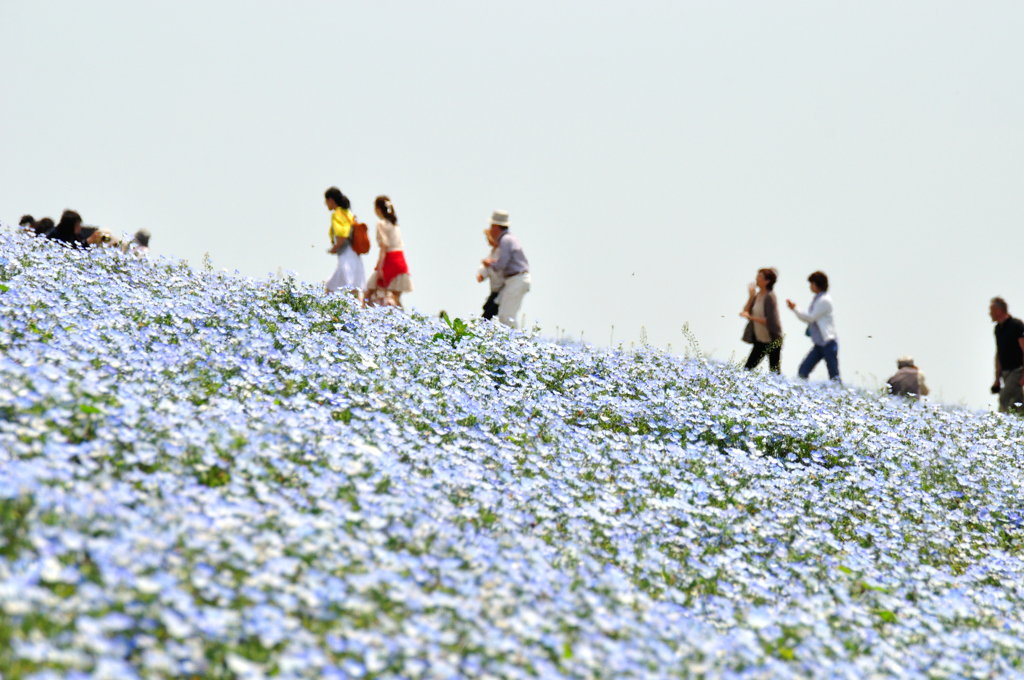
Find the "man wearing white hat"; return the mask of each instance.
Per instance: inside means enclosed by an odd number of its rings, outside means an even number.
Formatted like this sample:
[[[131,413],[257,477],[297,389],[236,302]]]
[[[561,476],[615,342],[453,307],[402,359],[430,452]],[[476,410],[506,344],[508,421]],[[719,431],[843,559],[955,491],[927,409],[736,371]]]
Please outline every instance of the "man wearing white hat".
[[[524,296],[530,290],[531,284],[529,273],[529,264],[519,241],[509,230],[509,217],[507,211],[495,210],[492,215],[490,226],[491,234],[497,244],[498,258],[484,258],[482,264],[504,276],[505,283],[498,297],[498,318],[504,324],[514,328]]]

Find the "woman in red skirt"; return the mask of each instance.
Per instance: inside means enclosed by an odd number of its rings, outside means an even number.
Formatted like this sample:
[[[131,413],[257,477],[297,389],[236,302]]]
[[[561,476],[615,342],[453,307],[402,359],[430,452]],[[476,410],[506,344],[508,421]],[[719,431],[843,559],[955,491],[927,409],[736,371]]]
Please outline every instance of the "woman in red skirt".
[[[401,306],[401,293],[412,292],[413,288],[403,252],[404,247],[394,208],[388,196],[377,196],[375,203],[375,210],[379,219],[376,232],[376,238],[379,249],[379,258],[374,271],[367,283],[366,303],[372,305],[393,306]]]

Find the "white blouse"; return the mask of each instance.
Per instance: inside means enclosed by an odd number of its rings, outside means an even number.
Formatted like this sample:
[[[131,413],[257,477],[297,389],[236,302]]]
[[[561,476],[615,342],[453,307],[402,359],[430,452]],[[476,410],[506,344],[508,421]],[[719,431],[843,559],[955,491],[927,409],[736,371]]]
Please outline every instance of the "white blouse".
[[[377,223],[377,232],[376,237],[378,245],[382,251],[386,252],[399,251],[404,249],[404,244],[401,235],[400,227],[398,225],[382,219]]]

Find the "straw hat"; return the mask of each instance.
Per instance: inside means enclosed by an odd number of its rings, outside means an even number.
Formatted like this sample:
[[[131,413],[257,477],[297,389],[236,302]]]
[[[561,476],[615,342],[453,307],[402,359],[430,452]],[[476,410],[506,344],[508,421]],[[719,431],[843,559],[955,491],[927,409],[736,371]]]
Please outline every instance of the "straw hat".
[[[908,355],[904,355],[897,359],[897,364],[898,368],[909,367],[914,367],[914,360],[912,356]]]
[[[505,228],[509,228],[509,216],[507,211],[500,210],[493,211],[490,223]]]

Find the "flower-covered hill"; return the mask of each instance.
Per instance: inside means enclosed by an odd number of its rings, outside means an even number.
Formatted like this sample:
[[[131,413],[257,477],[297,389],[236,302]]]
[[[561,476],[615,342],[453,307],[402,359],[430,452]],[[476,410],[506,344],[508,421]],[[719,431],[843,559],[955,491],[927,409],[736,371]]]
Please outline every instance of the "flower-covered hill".
[[[4,232],[0,248],[0,675],[10,678],[404,678],[1021,676],[1024,651],[1021,470],[1024,457],[1021,420],[913,404],[835,387],[800,384],[644,348],[630,353],[564,346],[475,321],[461,338],[439,320],[387,310],[359,310],[345,299],[285,279],[260,282],[104,251],[82,253]]]

